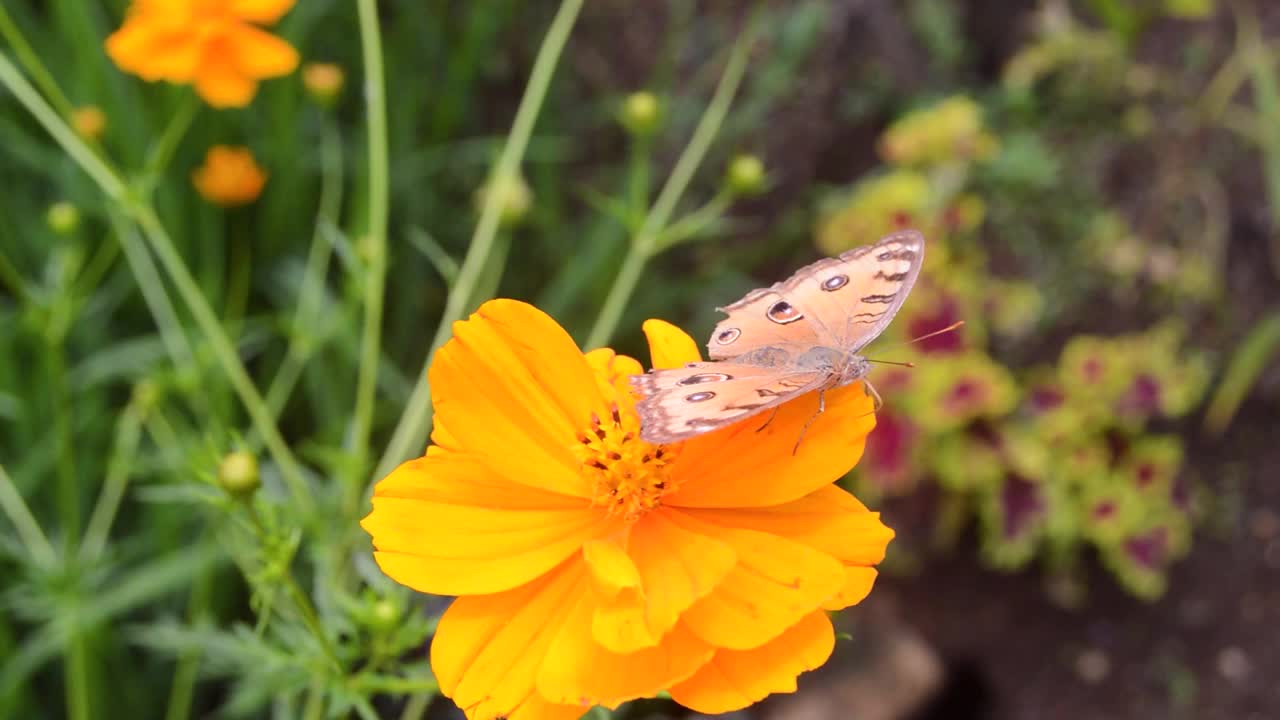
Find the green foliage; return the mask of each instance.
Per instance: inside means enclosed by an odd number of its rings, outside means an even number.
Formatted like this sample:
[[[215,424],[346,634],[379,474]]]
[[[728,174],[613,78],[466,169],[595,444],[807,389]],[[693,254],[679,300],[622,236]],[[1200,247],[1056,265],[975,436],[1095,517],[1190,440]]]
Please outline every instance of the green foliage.
[[[0,424],[0,509],[6,517],[0,568],[7,578],[0,624],[0,716],[88,718],[104,707],[135,717],[248,716],[421,716],[437,689],[424,652],[442,606],[391,582],[376,568],[359,523],[370,484],[424,445],[431,404],[423,366],[458,318],[494,294],[535,297],[577,334],[598,345],[643,315],[630,302],[646,264],[668,249],[721,234],[734,199],[768,189],[768,167],[741,149],[814,47],[824,10],[816,1],[789,12],[761,11],[737,26],[716,15],[691,16],[672,34],[671,56],[719,83],[677,83],[669,68],[655,68],[646,93],[590,98],[587,113],[575,77],[556,71],[583,3],[567,0],[555,15],[506,2],[473,9],[412,2],[385,9],[361,3],[300,2],[276,29],[305,58],[329,65],[263,83],[253,104],[241,110],[211,111],[186,88],[144,83],[109,64],[101,42],[124,18],[125,2],[86,10],[73,3],[6,5],[0,12],[0,79],[11,99],[0,111],[0,174],[15,190],[0,198]],[[269,174],[265,192],[246,208],[215,209],[195,194],[190,177],[212,144],[246,144]],[[602,158],[570,138],[617,133],[616,121],[630,129],[626,159]],[[491,114],[507,90],[528,83],[513,118]],[[535,26],[548,32],[534,57],[524,41]],[[568,168],[594,163],[589,187]],[[709,31],[724,47],[704,48]]]
[[[420,717],[437,690],[424,653],[442,605],[390,582],[375,566],[359,525],[370,483],[424,446],[432,407],[424,367],[455,321],[495,294],[531,299],[591,347],[611,342],[638,355],[638,323],[652,315],[687,321],[696,335],[710,326],[713,303],[777,278],[818,249],[832,254],[907,224],[929,235],[928,267],[884,346],[965,321],[963,329],[874,357],[917,364],[876,372],[887,403],[857,479],[865,494],[901,497],[934,482],[944,495],[936,538],[950,542],[965,521],[978,528],[980,554],[994,567],[1017,570],[1040,558],[1056,575],[1073,577],[1091,552],[1135,595],[1159,595],[1170,563],[1188,549],[1197,502],[1175,421],[1194,412],[1207,386],[1213,344],[1185,327],[1224,315],[1225,189],[1197,131],[1220,128],[1261,153],[1274,219],[1280,216],[1280,146],[1274,53],[1244,14],[1240,44],[1192,99],[1177,69],[1139,64],[1133,51],[1144,30],[1162,18],[1204,18],[1213,1],[1088,2],[1093,25],[1048,7],[995,83],[974,83],[976,51],[952,2],[904,2],[904,24],[928,53],[928,86],[901,90],[879,56],[842,64],[824,55],[833,9],[815,0],[741,13],[675,2],[655,62],[595,82],[569,69],[600,65],[597,47],[572,62],[580,0],[553,8],[519,3],[299,3],[276,29],[309,61],[329,63],[345,77],[296,75],[264,83],[249,108],[213,112],[184,87],[145,83],[114,68],[101,49],[127,2],[0,4],[0,347],[0,574],[0,716],[87,718],[104,713],[175,720],[193,716]],[[766,149],[776,111],[803,92],[815,65],[840,75],[842,122],[898,117],[877,145],[884,162],[848,186],[807,198],[780,209],[772,242],[715,242],[755,221],[733,216],[738,206],[793,181]],[[212,144],[246,144],[270,174],[264,194],[248,207],[215,209],[193,190],[190,176]],[[1268,320],[1237,354],[1205,422],[1224,428],[1265,367],[1276,332]],[[1135,144],[1148,150],[1141,212],[1109,196],[1105,165]],[[1150,320],[1088,333],[1101,304]]]

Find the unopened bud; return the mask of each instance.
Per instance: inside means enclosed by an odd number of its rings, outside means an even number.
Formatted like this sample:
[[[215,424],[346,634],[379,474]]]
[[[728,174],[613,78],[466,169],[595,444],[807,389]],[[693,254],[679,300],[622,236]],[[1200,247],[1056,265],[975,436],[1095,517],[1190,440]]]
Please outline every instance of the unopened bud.
[[[46,213],[46,221],[49,227],[56,233],[60,235],[70,235],[78,228],[80,221],[80,213],[77,207],[67,202],[57,202],[50,206]]]
[[[345,74],[341,67],[335,64],[318,62],[305,65],[302,69],[303,84],[311,98],[319,105],[327,108],[333,106],[341,95],[345,82]]]
[[[755,195],[764,191],[767,183],[767,177],[764,164],[757,156],[748,154],[735,156],[730,163],[726,172],[726,184],[729,190],[736,195]]]
[[[220,486],[229,494],[236,497],[249,497],[260,487],[260,479],[257,460],[251,453],[244,451],[235,451],[225,456],[218,466],[217,479]]]
[[[662,111],[661,105],[656,96],[648,91],[640,91],[628,95],[623,102],[619,115],[619,122],[631,133],[637,135],[648,135],[655,131],[660,123]]]
[[[105,130],[107,121],[105,113],[98,106],[88,105],[76,109],[72,112],[70,120],[73,127],[80,136],[89,140],[98,140]]]
[[[500,222],[503,227],[513,227],[519,225],[527,215],[532,203],[532,192],[522,176],[516,175],[497,183],[492,179],[485,183],[476,193],[476,209],[482,208],[489,199],[489,192],[496,192],[500,215]]]

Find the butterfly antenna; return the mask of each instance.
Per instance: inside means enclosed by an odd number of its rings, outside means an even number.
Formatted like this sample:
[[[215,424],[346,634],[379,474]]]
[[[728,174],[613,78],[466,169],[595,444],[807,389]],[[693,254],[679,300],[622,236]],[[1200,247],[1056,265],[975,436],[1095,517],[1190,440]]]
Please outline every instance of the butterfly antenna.
[[[906,367],[911,368],[915,367],[914,363],[908,362],[903,362],[879,360],[869,358],[865,358],[868,362]]]
[[[960,320],[946,327],[926,334],[905,342],[904,344],[911,344],[925,340],[942,334],[956,330],[965,324],[965,320]]]
[[[942,334],[953,331],[964,325],[965,321],[961,320],[956,322],[949,326],[926,334],[900,344],[904,345],[916,343]],[[895,365],[910,368],[914,368],[915,364],[908,362],[900,362],[879,360],[866,358],[867,362],[882,364]]]

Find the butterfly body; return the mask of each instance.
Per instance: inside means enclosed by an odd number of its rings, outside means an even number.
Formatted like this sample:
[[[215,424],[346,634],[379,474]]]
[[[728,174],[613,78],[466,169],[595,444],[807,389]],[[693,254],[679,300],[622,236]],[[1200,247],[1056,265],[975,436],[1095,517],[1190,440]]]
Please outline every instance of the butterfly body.
[[[812,391],[825,391],[866,378],[871,363],[858,352],[885,329],[902,304],[917,278],[923,256],[924,238],[915,230],[891,234],[878,242],[806,266],[784,281],[749,293],[740,300],[719,310],[730,316],[717,325],[707,346],[712,362],[699,362],[631,377],[631,384],[644,396],[638,405],[644,439],[656,443],[676,442],[739,421]]]

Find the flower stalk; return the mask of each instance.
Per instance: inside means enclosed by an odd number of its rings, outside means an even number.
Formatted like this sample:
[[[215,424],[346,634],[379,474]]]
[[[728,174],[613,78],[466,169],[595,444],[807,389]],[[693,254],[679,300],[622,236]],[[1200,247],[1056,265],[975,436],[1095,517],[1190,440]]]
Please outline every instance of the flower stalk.
[[[723,123],[745,72],[748,55],[754,35],[751,24],[740,35],[734,45],[712,98],[681,155],[632,242],[614,283],[589,334],[585,344],[589,349],[607,344],[621,319],[623,310],[633,294],[646,263],[661,249],[662,232],[667,226],[675,209]]]
[[[426,361],[389,443],[374,472],[374,478],[380,478],[425,444],[431,412],[430,388],[425,370],[435,353],[450,338],[453,323],[461,318],[478,300],[475,291],[484,276],[495,247],[502,208],[502,193],[488,193],[466,255],[449,295],[444,312],[428,351]],[[584,0],[563,0],[537,54],[528,83],[517,110],[509,136],[489,181],[499,187],[512,181],[517,175],[537,118],[559,59]]]

